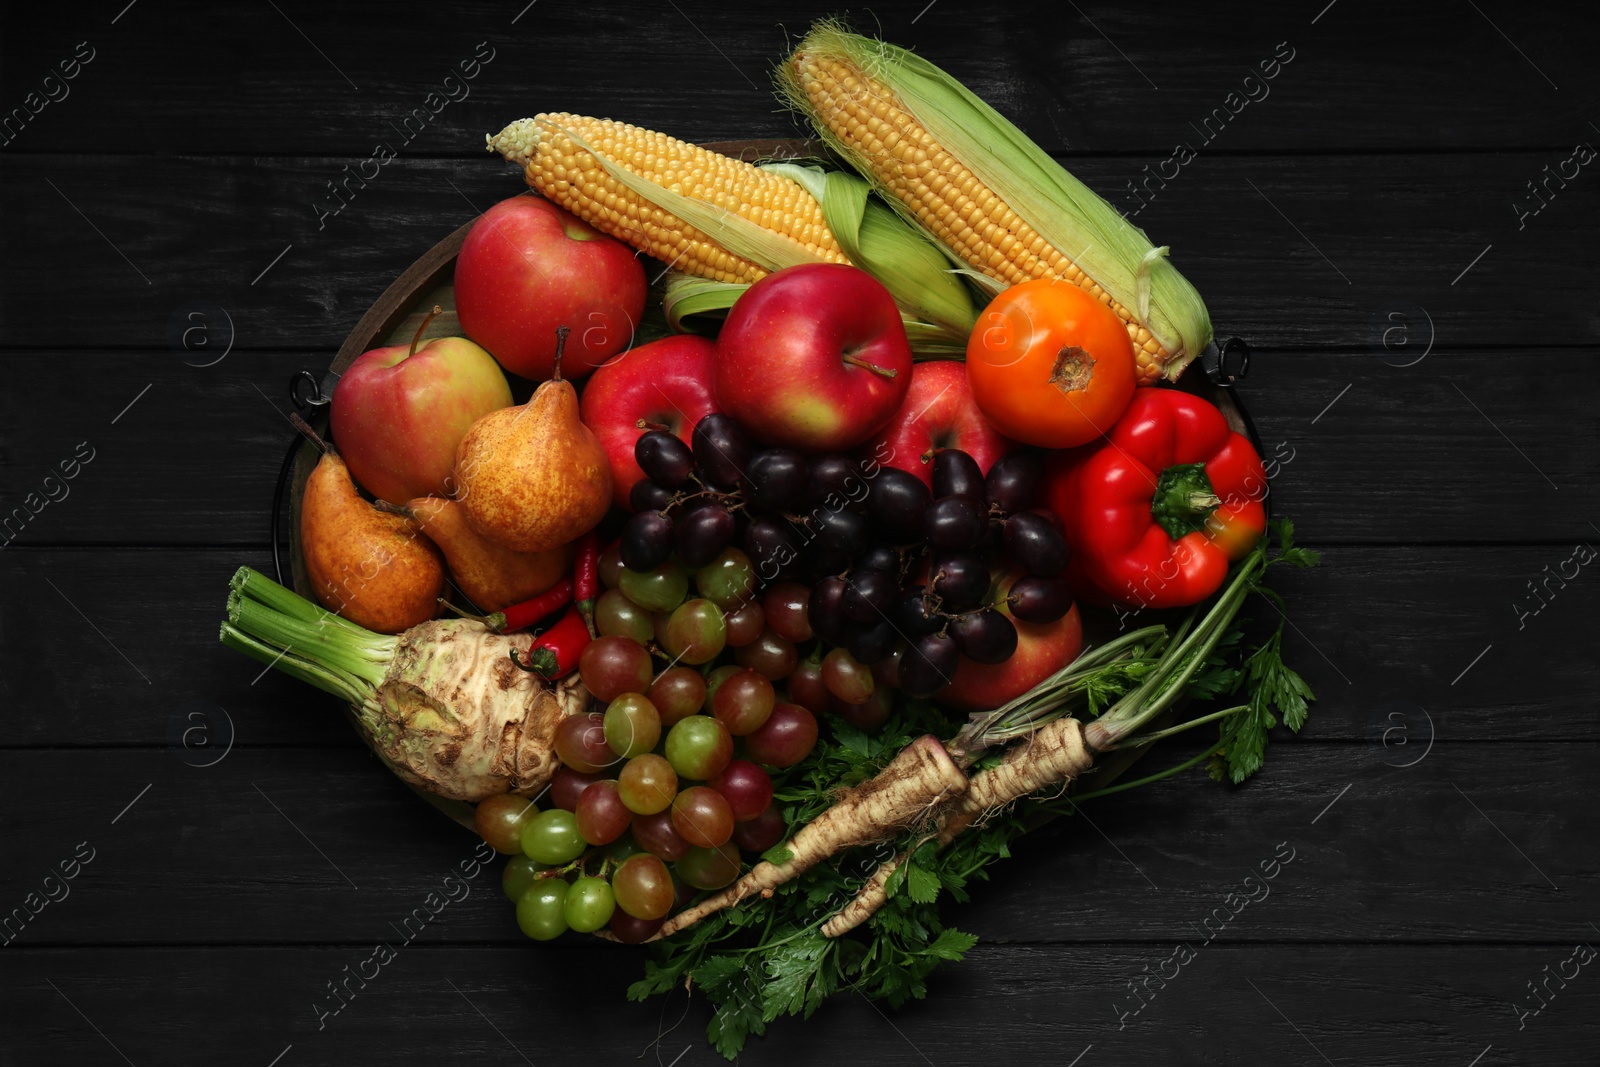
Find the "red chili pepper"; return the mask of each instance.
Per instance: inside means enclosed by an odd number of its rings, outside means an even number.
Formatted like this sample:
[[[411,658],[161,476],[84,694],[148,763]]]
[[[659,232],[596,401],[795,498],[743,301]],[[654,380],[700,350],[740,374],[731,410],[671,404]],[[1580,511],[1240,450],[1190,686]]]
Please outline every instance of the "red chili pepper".
[[[597,575],[599,551],[597,535],[592,529],[578,540],[575,556],[573,576],[575,601],[592,636],[596,634],[593,618],[594,607],[598,589],[598,579]]]
[[[520,603],[512,605],[487,617],[485,621],[489,627],[503,633],[524,629],[553,613],[571,600],[574,592],[574,580],[563,579],[547,591]]]
[[[547,679],[562,678],[577,668],[581,654],[591,640],[590,631],[575,604],[562,617],[558,622],[536,638],[530,648],[526,662],[519,658],[514,648],[509,653],[511,660],[519,668],[538,674]]]
[[[597,592],[597,564],[599,552],[597,535],[592,530],[577,540],[574,567],[575,600],[580,603],[594,599]]]
[[[1232,430],[1216,406],[1175,389],[1140,388],[1101,446],[1080,454],[1053,474],[1046,491],[1051,507],[1063,521],[1073,557],[1068,574],[1078,592],[1136,606],[1162,608],[1198,603],[1220,587],[1231,562],[1245,555],[1264,533],[1266,477],[1260,457],[1248,439]]]

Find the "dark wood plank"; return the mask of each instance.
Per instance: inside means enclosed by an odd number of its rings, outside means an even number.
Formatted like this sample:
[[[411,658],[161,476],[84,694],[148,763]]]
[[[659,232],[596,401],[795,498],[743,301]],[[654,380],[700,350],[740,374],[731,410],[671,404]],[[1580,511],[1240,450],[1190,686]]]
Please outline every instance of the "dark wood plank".
[[[226,351],[228,324],[213,311],[195,310],[190,331],[211,330],[214,347],[199,346],[200,331],[190,333],[190,351],[181,347],[116,353],[36,352],[11,359],[19,385],[0,394],[0,418],[16,430],[0,458],[0,523],[9,520],[0,537],[9,549],[36,543],[264,543],[269,537],[268,517],[278,470],[294,431],[288,421],[290,377],[303,368],[322,376],[329,364],[329,352]]]
[[[1593,772],[1594,744],[1439,742],[1417,763],[1422,737],[1411,746],[1281,744],[1260,776],[1239,790],[1216,785],[1200,771],[1084,804],[1083,814],[1045,827],[1024,841],[967,905],[947,905],[947,920],[991,942],[1085,942],[1208,938],[1201,925],[1233,892],[1261,897],[1261,886],[1242,882],[1287,841],[1269,896],[1208,928],[1217,941],[1557,941],[1583,919],[1578,895],[1600,872],[1594,852],[1573,846],[1600,833],[1600,780]],[[59,906],[48,906],[16,936],[16,945],[360,942],[382,936],[473,853],[477,839],[416,798],[361,748],[238,748],[207,767],[186,765],[179,749],[11,750],[0,797],[11,816],[0,829],[13,880],[13,906],[83,840],[96,852]],[[510,943],[519,939],[495,864],[477,875],[426,940]],[[1150,771],[1183,757],[1185,745],[1141,765]],[[1507,766],[1539,768],[1539,777],[1507,772]]]
[[[1323,697],[1303,736],[1278,739],[1262,776],[1235,790],[1198,774],[1097,801],[1031,837],[951,919],[984,939],[968,963],[936,978],[929,1002],[886,1014],[849,995],[751,1045],[744,1062],[1125,1063],[1579,1063],[1594,1058],[1596,986],[1577,977],[1536,1017],[1528,990],[1597,935],[1578,897],[1594,880],[1597,631],[1576,544],[1596,538],[1595,251],[1582,225],[1600,205],[1587,174],[1530,195],[1592,130],[1594,10],[1538,20],[1486,3],[1452,12],[1351,0],[1288,11],[1230,0],[1205,8],[887,3],[853,16],[955,71],[1125,210],[1140,207],[1130,188],[1186,142],[1200,152],[1134,216],[1207,294],[1220,332],[1244,335],[1260,352],[1244,397],[1279,461],[1275,506],[1328,554],[1322,569],[1281,579],[1294,621],[1284,651]],[[265,567],[264,512],[287,430],[274,407],[291,370],[321,367],[382,289],[424,250],[521,182],[480,149],[482,133],[537,109],[605,113],[696,140],[794,134],[796,123],[772,103],[766,69],[821,5],[455,4],[442,15],[374,3],[214,8],[116,3],[88,11],[65,5],[9,9],[0,22],[0,107],[17,107],[82,39],[98,50],[61,99],[0,140],[0,338],[13,374],[0,402],[0,513],[8,513],[87,440],[96,455],[0,559],[0,705],[14,710],[0,755],[4,908],[17,908],[84,841],[96,859],[0,953],[0,983],[11,1011],[0,1062],[374,1063],[632,1061],[686,1011],[683,996],[637,1007],[621,1000],[640,954],[585,942],[532,947],[518,936],[490,868],[322,1030],[316,1003],[473,853],[474,840],[383,772],[330,701],[216,645],[226,576],[242,561]],[[497,50],[472,87],[409,140],[397,125],[484,39]],[[1296,57],[1215,139],[1196,129],[1282,40]],[[1282,841],[1296,858],[1210,945],[1199,928]],[[317,202],[381,140],[402,145],[399,158],[319,230]],[[698,997],[658,1047],[658,1065],[722,1062],[701,1040],[708,1014]],[[1182,941],[1199,954],[1136,1016],[1130,982],[1162,967]],[[228,316],[235,347],[221,362],[176,340],[201,307],[216,337]],[[1151,757],[1149,771],[1205,743],[1199,735]]]
[[[1519,1030],[1515,1007],[1534,1005],[1523,982],[1543,979],[1572,955],[1574,943],[1595,938],[1584,922],[1570,921],[1546,944],[1522,946],[1220,946],[1206,949],[1119,1030],[1119,1019],[1133,999],[1126,985],[1163,962],[1169,949],[1116,945],[1075,948],[980,949],[933,979],[928,999],[897,1011],[872,1007],[857,996],[837,995],[808,1022],[784,1019],[749,1044],[738,1062],[750,1065],[830,1062],[844,1050],[859,1062],[1049,1065],[1112,1063],[1159,1067],[1180,1063],[1351,1063],[1403,1067],[1431,1061],[1488,1065],[1586,1062],[1598,1033],[1592,964],[1571,981]],[[598,946],[569,951],[547,947],[433,947],[414,942],[380,970],[337,1015],[319,1016],[318,1005],[334,1004],[325,983],[356,973],[373,946],[8,952],[0,959],[0,981],[15,1012],[7,1043],[17,1062],[135,1063],[298,1062],[425,1064],[472,1059],[495,1064],[566,1062],[562,1049],[593,1062],[713,1065],[726,1062],[703,1039],[710,1012],[697,996],[629,1005],[621,994],[638,969],[637,950]]]
[[[0,224],[7,248],[0,322],[11,347],[164,346],[172,318],[196,300],[220,306],[231,315],[243,346],[335,348],[369,305],[410,262],[475,214],[523,187],[518,174],[498,160],[397,159],[319,230],[318,205],[343,162],[335,158],[125,157],[109,168],[92,156],[17,156],[0,176],[0,195],[15,207]],[[1550,159],[1547,152],[1485,155],[1339,155],[1311,162],[1297,156],[1225,157],[1180,173],[1136,218],[1206,295],[1219,333],[1238,334],[1264,348],[1348,346],[1379,352],[1393,311],[1428,320],[1442,343],[1471,345],[1594,344],[1600,332],[1585,303],[1600,256],[1577,224],[1600,205],[1600,183],[1575,180],[1521,229],[1513,204]],[[1137,160],[1096,156],[1074,161],[1076,172],[1130,211],[1139,204],[1124,187],[1142,174]],[[61,262],[94,272],[101,283],[88,294],[37,268],[41,262]]]
[[[1426,351],[1425,334],[1400,347],[1395,333],[1393,350],[1335,353],[1258,352],[1240,394],[1261,434],[1265,459],[1274,460],[1274,508],[1297,519],[1305,536],[1319,543],[1448,541],[1586,540],[1596,535],[1589,518],[1600,511],[1600,381],[1593,352],[1557,356],[1531,349],[1497,352],[1438,346],[1416,365],[1403,365]],[[218,355],[180,349],[133,352],[31,351],[11,357],[23,386],[0,396],[0,418],[16,432],[0,457],[0,514],[15,545],[150,542],[259,544],[265,539],[273,482],[292,431],[285,420],[290,376],[298,369],[326,370],[330,351],[234,351],[212,366],[201,365]],[[58,469],[86,441],[95,458],[65,483]],[[1530,365],[1560,358],[1563,374],[1526,373]]]
[[[1402,713],[1407,727],[1390,738],[1487,739],[1600,739],[1594,707],[1600,644],[1590,619],[1595,601],[1588,566],[1562,589],[1559,576],[1573,556],[1571,545],[1331,547],[1317,570],[1279,574],[1273,579],[1287,599],[1293,626],[1285,635],[1285,654],[1322,698],[1307,735],[1322,740],[1376,742]],[[10,669],[0,672],[0,702],[19,709],[4,740],[7,745],[167,745],[194,706],[227,709],[241,744],[348,744],[349,734],[333,700],[271,672],[217,644],[229,577],[240,564],[271,570],[264,549],[13,550],[0,557],[0,572],[8,592],[0,617]],[[1542,610],[1527,586],[1553,575]],[[1257,618],[1273,617],[1262,605]]]
[[[9,668],[0,673],[0,701],[28,712],[15,718],[8,743],[56,745],[172,745],[181,756],[184,732],[194,723],[209,724],[189,738],[194,745],[232,733],[240,744],[302,743],[348,745],[356,741],[336,701],[224,649],[218,641],[230,576],[242,564],[273,572],[269,552],[259,549],[161,549],[8,551],[0,561],[8,596],[0,613]]]
[[[211,26],[201,48],[187,33],[199,9],[176,5],[90,21],[48,5],[8,13],[4,88],[8,106],[19,104],[87,37],[95,58],[14,136],[6,151],[72,152],[91,142],[107,153],[323,153],[355,161],[384,139],[412,154],[469,154],[505,120],[542,110],[599,113],[694,139],[787,134],[793,125],[774,103],[769,70],[813,18],[838,12],[827,4],[681,5],[676,12],[637,0],[569,8],[469,2],[453,5],[447,23],[420,27],[385,4],[267,6]],[[1195,129],[1218,108],[1238,108],[1207,151],[1352,148],[1565,147],[1589,138],[1583,83],[1596,26],[1593,11],[1564,13],[1560,34],[1534,34],[1505,8],[1451,13],[1348,0],[1328,12],[1266,9],[1237,0],[1201,9],[1086,7],[1076,11],[1038,1],[959,11],[917,0],[894,0],[852,13],[856,24],[941,63],[1051,149],[1128,152],[1162,159],[1180,139],[1203,144]],[[395,128],[433,90],[453,97],[409,142]],[[487,41],[494,58],[469,81],[444,84]],[[1259,65],[1292,56],[1266,81]],[[1416,42],[1426,40],[1430,53],[1420,62]]]

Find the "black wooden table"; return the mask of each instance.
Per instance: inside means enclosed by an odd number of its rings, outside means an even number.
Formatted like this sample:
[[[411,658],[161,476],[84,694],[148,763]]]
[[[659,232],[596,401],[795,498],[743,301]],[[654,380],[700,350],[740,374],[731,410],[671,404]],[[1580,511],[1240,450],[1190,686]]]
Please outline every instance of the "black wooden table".
[[[1600,484],[1596,208],[1596,19],[1496,2],[1116,5],[911,0],[855,13],[963,78],[1161,241],[1207,297],[1220,333],[1245,336],[1258,352],[1242,392],[1275,465],[1275,503],[1326,562],[1282,582],[1293,612],[1285,650],[1322,697],[1304,734],[1275,742],[1264,773],[1238,790],[1192,775],[1103,801],[1031,840],[951,919],[983,939],[967,962],[936,977],[927,1001],[890,1014],[849,995],[750,1044],[745,1063],[1106,1064],[1592,1064],[1600,974],[1586,965],[1600,941],[1595,610]],[[8,6],[0,22],[0,332],[8,373],[0,402],[1,670],[0,915],[16,915],[0,949],[3,1064],[613,1063],[712,1064],[702,1002],[624,1003],[638,953],[576,942],[536,948],[520,937],[490,869],[362,986],[345,980],[473,851],[474,841],[382,772],[330,701],[217,645],[227,577],[240,563],[267,566],[267,507],[284,445],[289,375],[321,367],[374,296],[433,242],[522,184],[481,146],[483,133],[542,109],[608,115],[696,140],[795,134],[769,90],[768,67],[824,4],[532,3],[111,3]],[[1236,910],[1242,879],[1264,860],[1292,854],[1265,897]],[[374,179],[342,185],[382,141],[398,151]]]

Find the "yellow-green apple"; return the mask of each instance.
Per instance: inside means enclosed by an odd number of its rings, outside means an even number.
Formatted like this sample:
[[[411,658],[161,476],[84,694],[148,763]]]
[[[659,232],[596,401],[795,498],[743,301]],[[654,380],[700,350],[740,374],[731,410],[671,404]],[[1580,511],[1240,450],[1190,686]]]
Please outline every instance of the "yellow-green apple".
[[[656,429],[670,431],[689,445],[693,428],[703,416],[717,410],[711,383],[716,346],[708,339],[693,335],[674,335],[622,352],[600,367],[585,386],[581,402],[581,418],[599,440],[609,460],[613,476],[614,502],[628,510],[630,490],[643,474],[635,458],[635,442],[645,432]]]
[[[1083,647],[1082,619],[1075,603],[1056,621],[1042,624],[1025,622],[1012,614],[1004,594],[1022,571],[1014,570],[997,584],[989,599],[991,606],[1011,620],[1016,629],[1018,640],[1015,652],[1000,664],[982,664],[962,655],[952,681],[933,698],[942,705],[969,712],[995,708],[1023,694],[1077,658]]]
[[[774,272],[751,286],[732,307],[717,339],[715,394],[719,408],[737,420],[753,436],[766,443],[822,452],[846,450],[862,443],[884,426],[903,401],[911,380],[911,354],[900,313],[888,291],[865,271],[844,264],[808,264]]]
[[[469,427],[482,415],[510,405],[513,399],[505,375],[487,351],[463,337],[445,337],[418,344],[432,316],[428,315],[409,343],[370,350],[357,357],[338,383],[331,402],[331,429],[339,450],[356,482],[377,498],[399,506],[416,497],[451,494],[456,448]]]
[[[882,431],[866,446],[881,465],[895,467],[919,477],[931,490],[933,459],[939,450],[952,449],[967,452],[986,475],[994,461],[1017,446],[1014,441],[1000,434],[981,412],[973,396],[963,363],[951,360],[936,360],[914,364],[906,397]]]
[[[485,212],[467,235],[457,259],[454,276],[456,308],[465,334],[488,350],[508,372],[538,382],[552,377],[558,326],[570,329],[562,361],[562,376],[577,381],[630,344],[643,310],[647,288],[643,267],[629,246],[604,234],[550,202],[529,193],[500,202]]]

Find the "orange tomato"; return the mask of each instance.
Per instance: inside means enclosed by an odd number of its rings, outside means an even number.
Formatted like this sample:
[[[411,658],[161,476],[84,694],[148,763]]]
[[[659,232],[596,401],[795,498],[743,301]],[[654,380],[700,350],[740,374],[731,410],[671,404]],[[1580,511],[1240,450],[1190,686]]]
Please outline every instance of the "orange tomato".
[[[1134,352],[1124,324],[1110,309],[1070,281],[1036,280],[1011,287],[998,295],[985,311],[969,340],[966,363],[971,390],[981,411],[1000,432],[1019,441],[1050,448],[1068,448],[1086,444],[1109,431],[1133,396],[1136,383]]]

